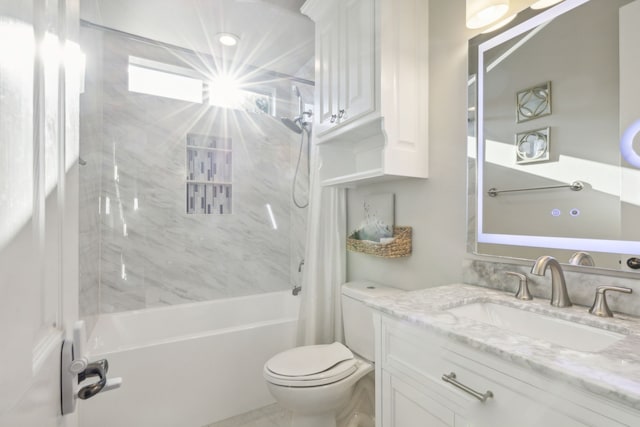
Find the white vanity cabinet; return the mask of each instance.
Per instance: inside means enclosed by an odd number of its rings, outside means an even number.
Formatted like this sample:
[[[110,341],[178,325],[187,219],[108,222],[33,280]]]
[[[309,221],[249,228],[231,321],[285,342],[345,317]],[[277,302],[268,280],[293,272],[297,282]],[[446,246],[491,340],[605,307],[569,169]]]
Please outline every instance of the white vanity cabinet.
[[[384,315],[376,315],[375,320],[377,333],[376,346],[376,427],[452,426],[479,427],[557,427],[592,426],[613,427],[638,425],[638,411],[558,381],[554,381],[531,370],[524,369],[501,359],[435,334],[422,327],[415,326]],[[455,373],[456,380],[470,390],[466,391],[443,380],[443,376]],[[469,392],[474,391],[480,395],[489,391],[494,395],[483,402]]]
[[[428,0],[308,0],[300,10],[316,22],[316,42],[314,140],[318,145],[322,163],[321,180],[323,185],[351,185],[364,181],[381,180],[391,176],[427,178],[428,67]]]

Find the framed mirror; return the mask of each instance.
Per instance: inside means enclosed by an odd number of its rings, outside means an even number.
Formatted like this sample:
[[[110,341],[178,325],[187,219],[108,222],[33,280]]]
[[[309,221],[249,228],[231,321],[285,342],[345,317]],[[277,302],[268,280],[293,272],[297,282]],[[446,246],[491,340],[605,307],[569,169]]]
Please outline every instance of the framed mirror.
[[[470,41],[469,118],[470,187],[472,196],[469,219],[472,250],[478,254],[534,259],[541,255],[552,255],[566,264],[574,252],[585,251],[592,255],[596,267],[640,272],[631,259],[640,257],[640,80],[637,76],[640,60],[637,47],[640,42],[640,0],[566,0],[553,7],[540,11],[524,10],[507,30],[479,36]]]

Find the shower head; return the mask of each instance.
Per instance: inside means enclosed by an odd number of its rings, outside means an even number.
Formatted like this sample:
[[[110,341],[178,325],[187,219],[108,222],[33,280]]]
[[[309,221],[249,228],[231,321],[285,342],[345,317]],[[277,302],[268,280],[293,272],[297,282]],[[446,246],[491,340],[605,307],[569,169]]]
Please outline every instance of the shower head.
[[[301,119],[297,118],[293,120],[289,118],[281,118],[282,123],[288,128],[294,132],[298,134],[301,134],[303,130],[299,125],[300,120]]]
[[[301,94],[297,86],[296,85],[292,85],[292,90],[295,95],[295,96],[300,97],[301,97]]]

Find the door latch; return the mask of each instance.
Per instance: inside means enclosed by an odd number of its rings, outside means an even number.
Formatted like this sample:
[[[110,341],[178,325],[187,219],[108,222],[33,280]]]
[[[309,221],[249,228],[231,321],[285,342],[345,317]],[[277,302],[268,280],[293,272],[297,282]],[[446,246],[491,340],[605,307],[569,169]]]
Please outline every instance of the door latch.
[[[74,326],[73,339],[65,339],[62,346],[61,365],[61,411],[63,415],[69,414],[75,411],[77,399],[85,400],[94,396],[99,393],[121,387],[122,382],[121,378],[106,379],[109,366],[108,361],[104,359],[89,363],[84,351],[84,344],[86,340],[85,326],[84,321],[78,321]],[[78,385],[88,379],[98,376],[98,381],[84,386],[78,390]]]

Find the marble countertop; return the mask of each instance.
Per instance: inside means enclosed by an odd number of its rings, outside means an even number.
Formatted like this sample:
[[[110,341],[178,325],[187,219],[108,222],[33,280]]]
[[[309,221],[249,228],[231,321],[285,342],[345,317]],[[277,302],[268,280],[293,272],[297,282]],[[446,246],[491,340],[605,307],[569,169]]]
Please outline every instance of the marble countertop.
[[[640,319],[615,313],[613,318],[600,318],[589,314],[586,306],[575,306],[564,308],[551,307],[547,299],[536,299],[529,301],[521,301],[514,298],[512,294],[481,287],[463,284],[453,284],[428,289],[406,292],[368,300],[367,304],[378,311],[446,336],[480,351],[489,353],[526,368],[530,368],[544,376],[569,383],[604,397],[640,410]],[[448,309],[476,302],[493,302],[625,334],[625,338],[598,352],[587,352],[570,349],[541,340],[510,332],[500,328],[449,313]]]

